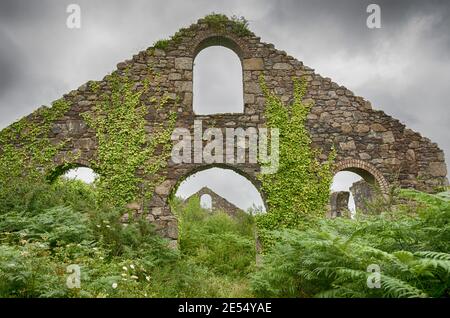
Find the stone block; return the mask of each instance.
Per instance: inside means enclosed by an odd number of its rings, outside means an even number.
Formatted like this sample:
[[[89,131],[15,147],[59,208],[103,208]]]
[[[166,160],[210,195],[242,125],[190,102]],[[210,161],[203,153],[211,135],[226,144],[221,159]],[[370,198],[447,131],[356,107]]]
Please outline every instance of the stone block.
[[[345,142],[343,142],[339,143],[341,150],[345,151],[354,150],[356,149],[356,146],[354,141],[352,139],[351,141]]]
[[[382,139],[384,143],[393,143],[395,142],[395,138],[393,133],[391,132],[393,131],[389,131],[382,133]]]
[[[446,166],[444,162],[431,162],[428,169],[430,174],[434,177],[445,177],[447,174],[447,170]]]
[[[264,70],[264,62],[262,58],[250,58],[248,59],[244,59],[243,62],[243,70],[246,71],[255,71]]]
[[[361,180],[354,183],[353,184],[350,188],[350,192],[352,193],[355,204],[356,211],[359,212],[366,213],[368,212],[368,208],[367,204],[373,200],[374,196],[372,185],[368,184],[365,180]]]
[[[178,57],[176,58],[175,59],[175,69],[188,70],[192,70],[193,66],[193,62],[192,58],[188,57]]]
[[[345,216],[349,216],[348,209],[348,205],[350,193],[347,191],[341,191],[339,192],[334,192],[331,194],[330,201],[330,209],[331,207],[330,215],[332,218],[337,217]]]
[[[291,65],[287,63],[276,63],[273,65],[273,69],[278,70],[289,70],[293,68],[292,65]]]

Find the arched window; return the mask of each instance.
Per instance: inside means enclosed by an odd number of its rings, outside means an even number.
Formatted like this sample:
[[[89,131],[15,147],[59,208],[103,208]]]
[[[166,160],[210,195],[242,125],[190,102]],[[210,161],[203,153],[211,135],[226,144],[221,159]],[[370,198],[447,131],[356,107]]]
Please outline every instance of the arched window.
[[[212,199],[210,195],[208,194],[203,194],[200,198],[200,205],[203,209],[212,210]]]
[[[242,65],[238,55],[230,49],[222,46],[210,46],[200,51],[195,58],[193,70],[193,110],[196,115],[205,115],[225,113],[244,113],[243,90]]]

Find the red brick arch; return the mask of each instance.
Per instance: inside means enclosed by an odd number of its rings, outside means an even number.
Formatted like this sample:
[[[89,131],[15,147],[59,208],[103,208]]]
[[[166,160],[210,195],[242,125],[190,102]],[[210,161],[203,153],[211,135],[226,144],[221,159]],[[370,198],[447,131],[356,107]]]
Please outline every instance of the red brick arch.
[[[389,188],[389,184],[381,172],[372,164],[368,162],[362,160],[356,159],[349,159],[338,162],[335,166],[335,173],[342,171],[350,171],[355,173],[361,176],[368,183],[377,185],[384,194],[388,193]]]

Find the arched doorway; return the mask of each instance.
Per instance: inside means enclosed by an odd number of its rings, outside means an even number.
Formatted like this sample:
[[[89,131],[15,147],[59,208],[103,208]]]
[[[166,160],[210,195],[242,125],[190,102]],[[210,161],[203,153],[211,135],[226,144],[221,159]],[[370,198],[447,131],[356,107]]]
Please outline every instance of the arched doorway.
[[[178,223],[178,246],[182,254],[186,254],[201,262],[205,260],[207,267],[225,274],[234,275],[238,272],[244,272],[256,263],[258,248],[256,232],[255,214],[265,212],[265,206],[262,196],[250,177],[234,168],[228,167],[206,166],[199,170],[192,171],[180,182],[173,188],[170,206],[172,214],[176,216]]]
[[[266,206],[262,195],[259,190],[259,185],[255,179],[236,168],[223,165],[207,165],[200,169],[196,169],[187,174],[172,190],[172,196],[177,196],[183,199],[187,199],[205,187],[210,189],[245,212],[249,210],[266,211]]]

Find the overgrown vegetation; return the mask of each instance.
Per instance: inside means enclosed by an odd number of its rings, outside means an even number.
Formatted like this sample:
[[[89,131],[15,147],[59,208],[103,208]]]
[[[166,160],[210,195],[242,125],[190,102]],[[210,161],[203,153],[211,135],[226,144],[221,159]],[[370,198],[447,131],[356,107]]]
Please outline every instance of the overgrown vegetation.
[[[278,242],[265,257],[262,269],[254,275],[253,288],[257,296],[278,297],[450,297],[450,204],[448,197],[432,195],[411,191],[400,191],[400,198],[409,200],[379,215],[372,215],[355,220],[340,218],[332,220],[322,220],[319,227],[301,231],[296,230],[280,231],[276,233]],[[380,267],[380,288],[368,288],[367,281],[376,279],[368,269],[371,264]]]
[[[152,225],[143,219],[135,219],[126,227],[118,220],[126,211],[105,205],[99,206],[95,203],[97,194],[94,188],[79,181],[60,180],[52,184],[43,183],[27,184],[17,183],[14,187],[18,192],[9,191],[8,200],[0,201],[0,297],[221,297],[233,297],[250,296],[247,274],[252,271],[255,257],[252,219],[244,215],[237,221],[222,213],[210,215],[199,207],[199,201],[191,201],[186,207],[177,201],[173,204],[182,224],[179,250],[170,249],[165,241],[154,233]],[[69,264],[78,264],[81,269],[81,288],[69,289],[66,284],[67,276],[66,269]]]
[[[203,18],[203,21],[212,29],[219,32],[222,31],[229,31],[235,34],[240,37],[250,36],[254,34],[250,31],[248,27],[248,21],[244,17],[240,17],[235,15],[228,17],[223,14],[218,14],[213,12]],[[157,41],[153,44],[153,48],[165,50],[171,43],[178,44],[183,36],[191,36],[189,29],[183,28],[176,33],[168,39],[162,39]]]
[[[234,15],[229,18],[223,14],[212,13],[204,17],[203,19],[208,25],[210,27],[216,30],[224,30],[229,26],[231,31],[239,36],[248,36],[253,34],[248,28],[248,22],[243,16],[239,17]]]
[[[268,213],[255,218],[243,213],[234,218],[220,211],[212,213],[200,208],[199,200],[194,199],[185,204],[175,198],[171,204],[179,222],[179,249],[171,249],[143,216],[133,218],[126,226],[119,220],[127,212],[125,203],[150,199],[156,184],[163,181],[158,172],[165,167],[170,151],[170,137],[176,118],[172,111],[160,126],[153,127],[151,136],[147,133],[145,117],[149,111],[142,101],[146,97],[157,110],[166,105],[167,99],[147,96],[148,81],[136,90],[127,75],[114,74],[109,78],[110,94],[102,95],[102,101],[82,116],[95,132],[98,143],[97,155],[91,165],[102,177],[93,185],[61,179],[49,184],[44,176],[56,169],[55,156],[68,139],[54,144],[47,138],[54,122],[68,110],[69,106],[65,100],[56,101],[51,109],[43,108],[32,114],[32,120],[23,119],[0,132],[0,292],[0,297],[332,297],[450,297],[450,196],[448,192],[436,195],[404,190],[391,192],[389,199],[369,204],[367,214],[352,220],[343,218],[323,219],[324,208],[329,196],[333,150],[325,164],[318,161],[318,153],[311,149],[311,140],[304,124],[311,104],[305,101],[306,81],[294,81],[293,104],[286,105],[260,81],[266,100],[267,126],[280,129],[279,172],[261,176],[262,188],[267,199]],[[68,288],[68,265],[81,266],[81,288]],[[204,20],[214,28],[229,27],[230,19],[213,13]],[[264,244],[263,264],[258,267],[255,263],[255,229]],[[233,32],[247,36],[247,21],[232,18]],[[366,283],[375,278],[369,269],[372,265],[379,269],[379,287]],[[99,90],[99,83],[93,82],[89,85],[94,92]],[[66,155],[67,166],[78,154]],[[169,40],[157,44],[162,47],[169,45]],[[177,40],[181,35],[177,34],[170,41]]]
[[[0,189],[20,178],[25,182],[40,178],[43,172],[49,171],[55,168],[55,164],[53,160],[59,149],[63,147],[66,141],[64,140],[57,143],[51,142],[47,137],[52,128],[53,122],[63,116],[70,106],[63,98],[52,103],[52,107],[41,107],[30,115],[14,123],[8,127],[0,131]]]
[[[270,237],[270,231],[285,228],[298,229],[302,227],[306,228],[311,221],[318,217],[323,217],[325,207],[329,198],[329,191],[333,175],[331,165],[335,153],[331,152],[328,162],[319,163],[317,151],[311,149],[311,139],[305,125],[306,119],[313,102],[304,101],[307,85],[307,81],[294,79],[293,100],[290,105],[285,105],[275,93],[269,90],[263,77],[260,77],[260,85],[266,98],[266,115],[268,128],[279,128],[279,167],[277,172],[273,174],[263,174],[259,177],[262,182],[262,190],[266,195],[268,208],[268,213],[258,218],[258,226],[262,240],[265,245],[271,244],[274,238]]]
[[[172,206],[180,222],[179,250],[168,248],[166,241],[155,234],[153,227],[145,219],[135,218],[127,227],[120,223],[120,216],[127,211],[109,206],[96,204],[96,188],[83,182],[60,179],[54,183],[14,184],[0,203],[0,297],[302,297],[449,297],[450,283],[450,203],[449,194],[431,195],[413,191],[400,191],[400,203],[378,215],[364,215],[355,220],[341,218],[320,220],[319,226],[304,230],[281,230],[273,233],[277,243],[265,253],[261,267],[255,265],[254,221],[252,216],[244,213],[233,219],[223,212],[212,213],[200,208],[199,199],[192,199],[186,205],[174,198]],[[66,284],[69,275],[66,271],[69,264],[78,264],[81,269],[81,288],[69,289]],[[380,267],[380,288],[370,288],[366,285],[371,273],[366,270],[372,263]]]
[[[147,133],[145,126],[147,122],[145,118],[149,111],[149,107],[142,101],[143,94],[147,93],[149,83],[147,82],[142,89],[133,90],[134,84],[127,74],[123,75],[114,74],[109,77],[108,82],[112,93],[102,95],[102,101],[94,106],[91,111],[81,114],[88,124],[95,130],[98,143],[97,156],[91,164],[94,170],[103,176],[99,179],[98,186],[99,200],[121,206],[133,201],[144,198],[150,199],[156,185],[163,181],[162,175],[155,179],[141,178],[137,172],[141,171],[147,176],[158,176],[158,172],[167,164],[171,148],[170,137],[176,121],[176,112],[168,111],[168,117],[166,122],[159,124],[155,124],[151,135]],[[165,106],[168,98],[157,99],[153,97],[151,106],[159,109]]]

